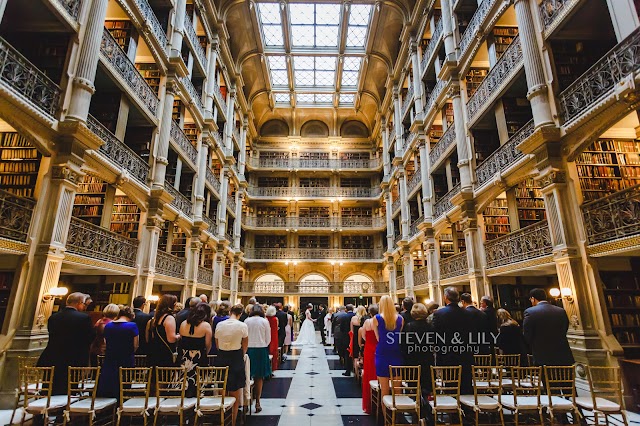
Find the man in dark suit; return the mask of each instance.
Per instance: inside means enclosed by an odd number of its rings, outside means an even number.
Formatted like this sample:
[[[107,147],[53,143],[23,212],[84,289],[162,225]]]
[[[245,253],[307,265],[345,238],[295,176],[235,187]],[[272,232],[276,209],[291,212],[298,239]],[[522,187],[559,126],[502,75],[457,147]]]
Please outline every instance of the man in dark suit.
[[[338,329],[338,334],[336,337],[336,346],[339,354],[344,361],[345,369],[343,376],[350,376],[351,374],[353,362],[348,352],[349,343],[350,339],[349,335],[351,320],[355,314],[353,311],[353,305],[349,304],[345,307],[346,312],[341,312],[336,319],[334,326]]]
[[[317,318],[317,322],[315,323],[316,329],[320,331],[322,345],[327,346],[325,333],[324,326],[324,322],[326,314],[327,314],[325,305],[321,304],[319,307],[318,317]]]
[[[567,366],[574,364],[574,358],[566,336],[569,326],[568,317],[564,309],[548,302],[545,290],[537,288],[530,291],[530,300],[533,306],[524,311],[523,330],[524,336],[532,351],[534,364],[538,366],[552,365]]]
[[[405,297],[402,302],[402,309],[400,313],[404,320],[404,325],[406,325],[411,322],[414,321],[413,317],[411,315],[411,311],[414,304],[414,302],[413,298],[409,297]]]
[[[488,320],[489,326],[489,330],[497,336],[498,330],[497,317],[497,313],[495,309],[493,301],[490,297],[485,295],[481,299],[480,303],[481,309],[486,315]]]
[[[146,298],[143,296],[138,296],[134,298],[133,303],[132,303],[135,316],[133,322],[135,322],[138,328],[139,334],[139,346],[135,354],[146,355],[147,353],[147,342],[145,338],[145,335],[147,324],[152,317],[150,314],[144,312],[143,308],[146,303]]]
[[[338,346],[339,348],[340,328],[338,323],[338,319],[341,314],[345,314],[345,306],[341,306],[337,308],[336,313],[332,315],[331,322],[332,333],[334,338],[334,348],[333,352],[337,354],[339,353]]]
[[[474,361],[473,356],[473,351],[468,350],[469,342],[469,334],[475,331],[472,323],[473,319],[472,314],[458,306],[459,300],[459,293],[455,287],[447,287],[444,291],[445,306],[435,311],[433,315],[433,323],[435,332],[443,338],[445,342],[444,351],[440,351],[436,353],[436,364],[439,366],[462,366],[461,389],[461,394],[473,394],[471,367]]]
[[[175,316],[176,324],[176,330],[179,330],[181,325],[187,318],[192,309],[193,309],[201,302],[200,298],[196,297],[188,297],[185,301],[184,308],[178,312]]]
[[[53,395],[67,395],[68,367],[83,367],[89,365],[89,347],[94,337],[94,330],[89,315],[85,314],[87,295],[79,292],[74,292],[67,297],[66,306],[60,311],[49,318],[48,323],[49,340],[47,346],[38,360],[37,365],[43,367],[55,366],[52,390]]]
[[[277,310],[276,313],[276,317],[278,321],[278,344],[280,348],[284,347],[284,342],[286,335],[285,327],[286,327],[288,321],[288,317],[286,313],[281,309],[283,308],[282,303],[276,303],[275,306]],[[282,362],[286,361],[286,356],[282,355],[281,363]]]
[[[474,341],[478,342],[480,338],[483,343],[479,345],[479,354],[491,354],[492,345],[488,343],[484,345],[484,342],[493,342],[493,337],[490,333],[489,321],[486,314],[477,308],[473,303],[471,294],[467,293],[463,293],[460,297],[463,308],[473,317],[472,324],[475,328]]]

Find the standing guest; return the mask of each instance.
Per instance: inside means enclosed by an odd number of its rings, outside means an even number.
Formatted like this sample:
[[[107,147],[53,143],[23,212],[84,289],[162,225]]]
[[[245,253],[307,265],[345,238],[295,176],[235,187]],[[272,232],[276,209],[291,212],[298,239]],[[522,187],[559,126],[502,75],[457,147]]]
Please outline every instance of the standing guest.
[[[218,304],[218,308],[216,314],[213,318],[212,322],[213,326],[213,331],[214,335],[217,327],[220,323],[229,319],[229,314],[231,306],[230,302],[225,300],[226,301],[222,301]],[[214,355],[218,352],[214,342],[213,346],[211,348],[210,354]]]
[[[412,308],[414,301],[412,297],[405,297],[402,302],[402,308],[400,314],[403,317],[404,323],[406,325],[414,320],[411,314]]]
[[[497,315],[499,326],[499,333],[497,339],[497,345],[503,354],[520,354],[520,359],[521,365],[525,366],[527,361],[527,349],[522,330],[518,322],[513,319],[507,310],[501,308],[497,310]]]
[[[290,312],[290,308],[287,304],[283,309],[287,316],[285,330],[284,349],[284,353],[288,354],[292,341],[293,317]]]
[[[251,297],[253,298],[250,298],[244,312],[243,313],[240,319],[240,321],[244,321],[249,317],[250,313],[252,310],[253,306],[257,304],[257,301],[255,297]]]
[[[467,347],[469,343],[469,334],[475,330],[474,326],[472,323],[473,319],[470,313],[459,306],[459,293],[455,287],[447,287],[444,291],[445,306],[435,311],[433,315],[433,321],[434,331],[444,338],[446,347],[451,349],[446,354],[442,353],[436,353],[436,364],[439,366],[462,366],[461,383],[461,390],[462,394],[473,394],[472,381],[472,367],[474,360],[472,351],[467,351],[453,350],[456,348],[462,349]]]
[[[470,314],[473,319],[472,323],[475,327],[475,332],[482,335],[482,342],[493,342],[493,336],[491,335],[491,331],[487,314],[477,308],[473,303],[471,294],[467,293],[460,294],[460,300],[463,308]],[[483,344],[479,344],[479,354],[492,354],[492,344]],[[477,342],[479,339],[476,339]]]
[[[315,324],[316,328],[320,333],[321,337],[321,342],[323,346],[327,346],[325,332],[325,318],[327,314],[326,306],[323,304],[319,304],[319,310],[317,320]]]
[[[66,306],[60,311],[49,318],[48,323],[49,340],[37,363],[38,367],[55,367],[52,388],[52,395],[67,395],[68,367],[83,367],[89,365],[89,347],[94,335],[94,331],[90,317],[84,312],[87,305],[85,305],[86,295],[78,292],[70,293],[66,300]]]
[[[169,294],[164,294],[159,301],[153,319],[148,322],[146,332],[146,337],[149,344],[149,356],[148,361],[150,366],[171,367],[177,363],[176,342],[180,339],[180,335],[177,333],[176,320],[172,314],[177,299],[175,295]]]
[[[100,397],[119,399],[119,371],[120,367],[131,368],[135,366],[135,353],[138,348],[139,342],[139,333],[138,326],[133,322],[135,315],[132,309],[128,306],[123,306],[119,311],[116,319],[105,326],[104,331],[104,335],[106,342],[106,347],[105,358],[100,373],[100,377],[98,384],[97,395]]]
[[[371,414],[371,390],[369,382],[376,379],[375,354],[378,342],[373,325],[373,319],[378,313],[378,306],[375,304],[371,304],[368,311],[370,318],[365,320],[363,325],[359,331],[359,341],[364,340],[362,384],[362,408],[365,413]]]
[[[257,414],[262,411],[260,401],[264,379],[270,377],[271,373],[271,365],[269,361],[269,346],[271,342],[271,327],[268,320],[264,316],[264,311],[261,305],[256,304],[252,308],[248,318],[244,321],[248,328],[248,348],[247,353],[250,360],[250,374],[254,381],[254,398],[256,402],[255,409]]]
[[[345,308],[345,312],[341,312],[339,316],[336,319],[336,323],[339,331],[336,335],[336,346],[338,349],[338,353],[343,360],[345,367],[345,372],[341,375],[346,376],[350,376],[353,368],[353,363],[348,351],[350,344],[350,338],[349,334],[351,327],[351,319],[355,314],[353,311],[354,308],[352,304],[348,304]]]
[[[219,324],[215,332],[215,339],[218,350],[215,360],[215,365],[219,367],[228,367],[227,385],[226,389],[230,396],[234,397],[235,401],[233,409],[232,424],[236,424],[236,420],[238,412],[241,397],[246,380],[244,361],[244,355],[247,351],[248,345],[248,325],[238,320],[244,311],[243,304],[236,304],[230,310],[230,316],[228,320]]]
[[[350,327],[350,354],[352,358],[352,363],[361,356],[360,352],[359,337],[359,330],[363,322],[367,312],[365,306],[359,305],[356,309],[355,315],[351,318]]]
[[[428,336],[433,330],[433,325],[426,320],[430,316],[427,306],[421,303],[416,303],[412,305],[411,313],[412,321],[404,326],[403,331],[407,338],[403,340],[402,345],[403,352],[406,365],[417,366],[421,366],[421,388],[425,397],[429,395],[432,391],[431,376],[431,367],[434,363],[433,353],[429,351],[426,352],[418,351],[411,345],[419,345],[419,342],[429,342]]]
[[[403,319],[396,309],[390,295],[385,295],[380,298],[379,313],[373,319],[373,328],[378,342],[375,354],[375,363],[376,373],[380,385],[381,395],[390,395],[389,376],[390,378],[389,366],[404,365],[403,355],[401,351],[399,334],[403,328]]]
[[[184,305],[182,303],[178,302],[177,301],[174,307],[174,315],[178,313],[184,309]]]
[[[199,297],[201,302],[206,303],[208,303],[208,296],[205,294],[201,294]]]
[[[188,397],[195,397],[197,393],[197,367],[206,367],[209,365],[208,360],[208,354],[212,345],[212,327],[209,321],[211,314],[210,308],[208,304],[204,302],[200,302],[190,313],[186,321],[183,322],[179,330],[181,338],[179,343],[178,352],[183,367],[187,376],[187,388],[185,394]]]
[[[175,314],[176,324],[178,331],[183,321],[185,321],[189,314],[191,308],[196,306],[200,301],[193,297],[188,297],[185,301],[184,307],[180,311]],[[175,310],[175,305],[174,308]]]
[[[213,321],[216,315],[218,307],[218,302],[216,301],[210,301],[209,304],[211,312],[211,317],[210,321],[213,325]]]
[[[497,336],[498,331],[498,327],[497,316],[493,301],[489,296],[483,296],[480,303],[481,309],[487,316],[489,327],[490,332]]]
[[[330,347],[333,343],[332,323],[332,319],[334,315],[334,309],[330,308],[324,318],[324,330],[326,334],[326,345]]]
[[[148,344],[145,338],[144,333],[146,329],[147,323],[151,320],[152,316],[149,314],[144,312],[143,309],[147,301],[144,296],[136,296],[133,301],[133,306],[134,318],[133,320],[137,326],[138,330],[140,334],[139,339],[139,345],[136,354],[144,355],[148,354]]]
[[[550,304],[547,300],[546,292],[542,289],[537,288],[530,291],[530,300],[533,306],[525,310],[523,324],[524,336],[532,351],[534,364],[538,366],[552,365],[559,366],[567,366],[574,364],[574,358],[566,336],[570,324],[566,313],[563,308]]]
[[[278,320],[276,316],[277,310],[274,306],[268,306],[266,310],[266,317],[269,323],[271,331],[271,339],[269,347],[269,354],[272,356],[271,363],[272,372],[276,371],[279,367],[278,362],[279,328],[278,324]]]
[[[104,330],[105,326],[117,318],[120,311],[118,305],[111,303],[106,306],[103,310],[103,316],[95,323],[94,328],[95,336],[93,342],[91,343],[90,350],[91,365],[97,366],[97,359],[98,355],[105,355],[106,345],[104,334]]]
[[[284,349],[284,345],[286,334],[286,327],[288,323],[288,318],[287,313],[283,311],[283,307],[281,303],[277,303],[274,305],[277,311],[276,316],[278,323],[278,346]],[[286,361],[286,358],[283,354],[281,362]]]
[[[336,354],[340,354],[339,349],[341,337],[341,333],[339,323],[339,318],[347,313],[345,311],[345,306],[340,306],[332,317],[331,322],[332,333],[334,340],[334,348],[333,352]]]

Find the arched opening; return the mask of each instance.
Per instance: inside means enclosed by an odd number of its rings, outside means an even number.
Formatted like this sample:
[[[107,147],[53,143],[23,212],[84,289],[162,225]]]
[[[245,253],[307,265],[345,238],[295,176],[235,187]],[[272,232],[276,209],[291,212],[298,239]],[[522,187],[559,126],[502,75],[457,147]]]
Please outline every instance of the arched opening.
[[[311,273],[306,275],[300,280],[300,284],[311,284],[309,285],[318,284],[328,284],[328,282],[327,278],[320,274],[316,273]]]
[[[369,136],[369,132],[365,124],[359,121],[355,120],[348,120],[342,124],[340,131],[341,137],[362,138],[366,138]]]
[[[264,137],[284,137],[289,136],[289,127],[285,121],[278,119],[273,119],[266,122],[261,126],[260,131],[260,135]]]
[[[278,275],[271,273],[267,273],[260,276],[255,280],[254,287],[254,294],[283,294],[285,291],[284,281]]]
[[[301,128],[301,133],[300,133],[302,137],[329,137],[329,129],[327,125],[323,122],[318,120],[310,120],[303,124]]]
[[[267,273],[258,277],[255,281],[255,283],[261,283],[270,282],[268,283],[277,282],[283,282],[283,279],[278,276],[278,275],[271,273]]]
[[[368,276],[364,274],[358,273],[350,275],[344,280],[344,285],[343,292],[346,294],[354,294],[373,293],[373,280]]]

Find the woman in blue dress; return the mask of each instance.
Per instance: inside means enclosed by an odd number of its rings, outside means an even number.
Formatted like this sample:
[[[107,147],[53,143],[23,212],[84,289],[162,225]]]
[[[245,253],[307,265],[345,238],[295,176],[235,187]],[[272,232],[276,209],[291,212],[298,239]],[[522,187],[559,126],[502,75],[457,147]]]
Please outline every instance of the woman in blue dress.
[[[106,325],[104,329],[104,337],[106,341],[106,348],[104,361],[101,369],[97,392],[98,396],[119,399],[119,371],[120,367],[125,367],[130,368],[135,366],[135,358],[134,354],[138,347],[139,339],[139,332],[137,326],[133,321],[135,315],[130,306],[122,306],[117,319]]]
[[[373,326],[378,342],[375,354],[375,363],[376,373],[380,385],[381,395],[390,395],[389,376],[390,378],[389,366],[400,366],[404,365],[404,360],[401,348],[399,334],[403,327],[403,318],[398,314],[393,301],[390,296],[386,295],[380,299],[379,308],[379,313],[373,319]]]

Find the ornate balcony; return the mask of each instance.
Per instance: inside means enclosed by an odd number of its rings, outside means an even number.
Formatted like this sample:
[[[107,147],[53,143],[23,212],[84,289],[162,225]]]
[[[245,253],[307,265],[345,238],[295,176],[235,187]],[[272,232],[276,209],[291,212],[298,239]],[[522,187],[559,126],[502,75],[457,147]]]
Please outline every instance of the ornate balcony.
[[[206,172],[206,179],[207,181],[213,188],[215,190],[219,193],[220,189],[220,181],[210,168],[207,167]]]
[[[147,30],[148,28],[162,50],[162,53],[166,54],[166,49],[169,43],[166,33],[159,21],[155,13],[149,4],[147,0],[133,0],[133,2],[139,10],[140,14],[145,19],[144,23]]]
[[[213,217],[206,216],[208,215],[203,215],[202,218],[203,222],[207,224],[209,226],[208,231],[213,234],[217,234],[216,218],[214,214]]]
[[[422,223],[424,222],[424,216],[422,215],[415,220],[411,223],[409,231],[409,237],[410,239],[417,235],[419,231],[418,226]]]
[[[213,270],[202,266],[198,266],[197,278],[197,282],[202,284],[211,285],[212,285],[213,281]]]
[[[239,146],[240,142],[240,134],[239,129],[234,127],[232,134]]]
[[[461,189],[459,183],[448,192],[444,196],[437,200],[434,206],[434,217],[438,218],[444,215],[453,209],[453,204],[451,200],[455,195],[459,193]]]
[[[156,116],[159,100],[153,89],[149,85],[122,49],[111,35],[109,31],[105,27],[103,34],[100,50],[101,55],[110,68],[118,75],[134,94],[138,100],[149,112],[151,116]]]
[[[471,46],[472,42],[480,31],[482,25],[492,9],[494,5],[498,0],[483,0],[479,5],[471,19],[465,31],[462,35],[458,46],[460,51],[459,58],[465,57],[467,49]]]
[[[197,150],[193,146],[191,142],[184,133],[183,131],[175,121],[172,121],[171,124],[170,135],[171,139],[175,144],[178,148],[181,153],[197,168],[198,162],[198,154]]]
[[[416,170],[407,183],[407,190],[410,195],[415,189],[417,187],[422,183],[420,170]]]
[[[404,290],[405,288],[405,281],[404,276],[397,276],[396,279],[396,290]]]
[[[29,228],[34,208],[36,204],[35,200],[16,196],[9,192],[0,189],[0,238],[4,238],[15,241],[26,242],[27,240]]]
[[[426,114],[430,111],[436,111],[435,105],[437,100],[440,96],[446,86],[447,82],[444,80],[438,80],[437,82],[429,94],[424,108],[425,114]]]
[[[223,275],[221,281],[220,285],[223,290],[230,290],[231,284],[231,279],[229,276]]]
[[[5,87],[18,96],[24,98],[27,102],[50,118],[54,118],[57,113],[61,92],[60,87],[51,80],[41,71],[5,40],[0,36],[0,80]]]
[[[388,282],[326,282],[310,283],[288,282],[276,281],[274,282],[242,282],[239,284],[240,292],[253,294],[352,294],[356,295],[375,294],[387,294]]]
[[[377,158],[373,159],[354,159],[350,160],[344,159],[309,159],[291,158],[287,159],[265,158],[251,158],[248,162],[249,166],[256,168],[281,169],[329,169],[333,170],[340,169],[378,169],[381,165],[381,160]]]
[[[442,280],[455,277],[467,275],[469,271],[468,267],[467,252],[461,252],[440,260],[439,264],[440,270],[440,279]]]
[[[228,242],[228,243],[232,245],[234,241],[234,238],[232,233],[228,231],[226,232],[225,233],[225,238]]]
[[[138,244],[137,240],[130,239],[88,222],[72,217],[70,224],[66,246],[67,252],[92,259],[96,259],[115,264],[130,267],[135,267],[137,254]]]
[[[409,134],[405,137],[402,150],[401,156],[404,156],[410,147],[417,137],[417,134],[413,132],[409,132]]]
[[[516,147],[533,133],[534,127],[533,119],[526,124],[503,145],[495,151],[481,163],[477,167],[476,171],[477,185],[477,189],[483,186],[488,182],[496,175],[503,172],[516,164],[518,160],[524,157],[524,154]]]
[[[357,218],[341,217],[266,217],[242,216],[242,223],[249,227],[260,228],[275,228],[298,229],[347,229],[360,228],[364,229],[381,228],[386,225],[385,218],[381,217],[361,217]]]
[[[402,232],[394,232],[394,244],[396,245],[401,241],[403,236],[402,237]]]
[[[401,205],[401,199],[399,195],[398,195],[396,199],[393,202],[391,212],[392,210],[392,215],[396,213],[395,212],[399,210]]]
[[[478,118],[480,112],[486,108],[491,106],[496,98],[501,94],[502,90],[509,85],[524,63],[521,45],[519,37],[515,37],[511,43],[497,62],[491,69],[473,95],[467,103],[467,114],[469,123],[473,123],[474,119]]]
[[[186,39],[194,55],[202,70],[206,72],[207,66],[207,61],[206,54],[200,43],[192,22],[187,15],[185,16],[184,23]]]
[[[485,243],[485,248],[487,268],[493,268],[501,266],[513,264],[546,256],[552,254],[552,244],[547,221],[545,220],[534,224]]]
[[[428,276],[429,274],[428,267],[423,267],[416,270],[414,270],[413,274],[414,286],[416,286],[423,285],[428,283]]]
[[[402,114],[403,118],[406,115],[409,108],[412,102],[414,97],[414,93],[413,84],[410,80],[409,82],[407,92],[403,99],[402,107],[401,112],[402,110]]]
[[[184,279],[186,270],[186,258],[182,258],[168,253],[164,251],[158,250],[157,253],[155,269],[156,273],[180,279]]]
[[[333,249],[311,248],[247,248],[245,254],[245,259],[260,260],[275,260],[280,261],[290,259],[304,259],[305,261],[316,260],[349,260],[378,261],[382,260],[382,253],[375,249]]]
[[[558,18],[566,16],[573,6],[581,0],[543,0],[539,2],[539,8],[540,16],[545,32],[550,26],[555,26],[555,22]]]
[[[248,194],[255,197],[283,197],[287,198],[298,197],[333,197],[356,198],[374,198],[379,196],[381,192],[379,188],[361,188],[323,187],[253,187],[248,189]]]
[[[56,0],[57,3],[61,5],[64,10],[77,22],[81,1],[79,0]]]
[[[204,107],[202,103],[202,93],[197,91],[190,79],[186,77],[181,77],[180,81],[191,99],[191,103],[195,106],[199,113],[202,115],[204,111]]]
[[[236,207],[236,203],[234,198],[235,197],[230,195],[228,196],[227,197],[227,206],[234,215],[235,215]]]
[[[89,114],[87,121],[87,127],[104,142],[99,149],[102,154],[115,165],[124,167],[136,180],[146,186],[148,185],[148,177],[150,168],[148,163],[140,157],[132,150],[128,146],[122,142],[96,119]]]
[[[439,19],[431,36],[431,38],[426,48],[424,49],[421,64],[421,69],[422,75],[426,71],[432,56],[438,44],[439,44],[442,33],[443,24],[441,19]]]
[[[455,123],[451,123],[448,128],[429,153],[430,164],[432,169],[433,170],[438,163],[451,146],[455,144],[456,140]]]
[[[628,76],[633,74],[640,70],[640,29],[636,29],[626,38],[608,52],[581,76],[562,92],[558,96],[562,117],[565,125],[574,120],[606,97],[614,94],[615,86]]]
[[[171,202],[171,206],[175,208],[179,211],[183,213],[187,218],[191,218],[192,214],[193,208],[191,200],[174,188],[173,185],[168,182],[165,182],[165,190],[175,198]]]
[[[640,234],[640,184],[591,202],[585,204],[581,207],[587,234],[589,244],[597,244]]]
[[[219,84],[214,84],[214,93],[216,98],[217,98],[220,105],[222,109],[223,115],[226,116],[226,112],[227,108],[226,98],[222,93]]]

